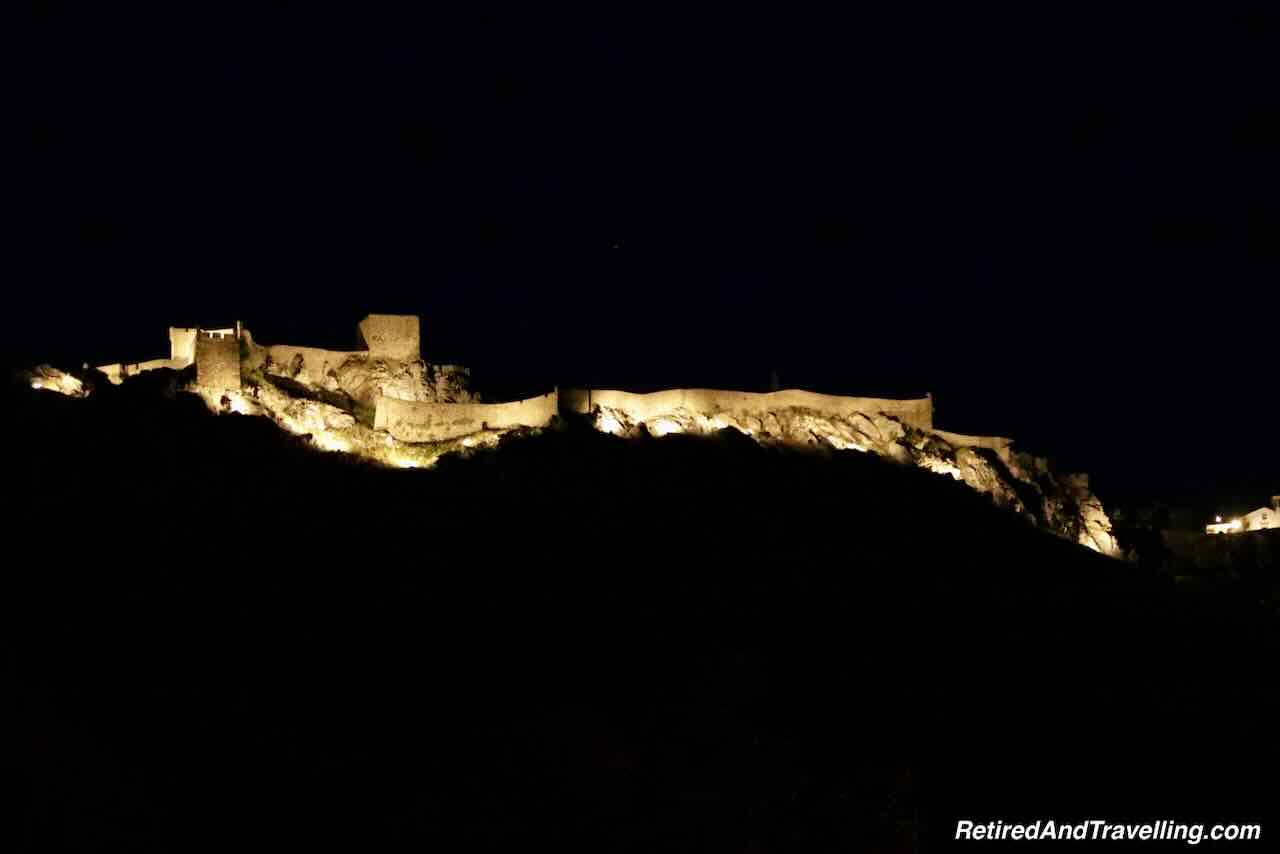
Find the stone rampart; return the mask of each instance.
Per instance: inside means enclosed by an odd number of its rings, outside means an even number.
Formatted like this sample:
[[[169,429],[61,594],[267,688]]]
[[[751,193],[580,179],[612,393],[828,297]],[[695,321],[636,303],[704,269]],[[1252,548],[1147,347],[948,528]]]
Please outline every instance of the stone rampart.
[[[364,360],[371,355],[365,351],[338,351],[311,347],[288,345],[253,346],[245,368],[251,370],[265,367],[266,359],[270,358],[272,366],[268,373],[282,374],[293,377],[305,372],[304,378],[320,385],[325,376],[348,360],[354,358]]]
[[[412,443],[441,441],[460,437],[483,430],[547,426],[559,410],[559,399],[556,390],[547,394],[524,400],[497,404],[437,403],[401,400],[384,396],[377,398],[375,414],[375,429],[384,430],[398,440]]]
[[[189,366],[190,362],[181,360],[167,359],[154,359],[141,362],[131,363],[118,363],[96,366],[96,369],[106,375],[110,382],[119,385],[126,377],[131,377],[150,370],[165,368],[180,370]]]
[[[805,408],[830,416],[847,416],[857,413],[867,415],[879,413],[896,418],[904,423],[925,431],[932,431],[932,399],[927,397],[916,399],[891,399],[837,396],[798,390],[787,390],[763,393],[704,389],[672,389],[646,394],[637,394],[618,390],[568,389],[563,394],[566,411],[586,414],[597,406],[619,409],[638,422],[680,409],[707,416],[719,413],[757,413],[792,408]]]

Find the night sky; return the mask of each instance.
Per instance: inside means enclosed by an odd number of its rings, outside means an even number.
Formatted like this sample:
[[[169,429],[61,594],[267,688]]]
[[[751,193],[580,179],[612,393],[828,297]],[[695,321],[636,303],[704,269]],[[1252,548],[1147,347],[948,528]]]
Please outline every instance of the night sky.
[[[474,18],[321,12],[309,4],[265,5],[241,17],[219,9],[124,12],[108,7],[33,18],[20,55],[8,130],[20,145],[8,161],[17,221],[7,280],[8,363],[137,360],[167,355],[166,325],[245,323],[262,342],[353,345],[356,322],[367,312],[420,313],[427,360],[470,364],[482,391],[515,396],[563,383],[644,389],[700,385],[766,390],[773,367],[786,385],[834,393],[935,396],[939,427],[1002,434],[1093,475],[1102,495],[1262,503],[1280,488],[1275,391],[1280,158],[1276,90],[1280,28],[1240,14],[1184,17],[1170,8],[1087,15],[1074,6],[977,15],[970,9],[749,17],[739,10],[699,19],[633,11],[613,17],[505,11]]]

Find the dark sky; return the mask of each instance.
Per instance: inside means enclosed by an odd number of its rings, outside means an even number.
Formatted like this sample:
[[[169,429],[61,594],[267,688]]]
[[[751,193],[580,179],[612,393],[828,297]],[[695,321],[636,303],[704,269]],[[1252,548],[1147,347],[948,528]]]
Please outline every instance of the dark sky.
[[[182,10],[51,12],[29,22],[8,129],[20,142],[10,161],[18,223],[8,279],[8,361],[144,359],[165,354],[165,325],[244,320],[261,341],[351,344],[355,322],[369,311],[421,313],[427,359],[471,364],[481,385],[514,394],[559,382],[635,388],[706,384],[763,390],[775,365],[788,385],[840,393],[935,396],[940,427],[1013,435],[1117,492],[1169,495],[1280,493],[1275,400],[1280,125],[1275,117],[1279,32],[1270,19],[1156,9],[1084,13],[1072,4],[1053,10],[851,12],[842,17],[728,12],[700,19],[632,11],[614,17],[499,11],[472,18],[317,11],[312,4],[262,4],[247,15]]]

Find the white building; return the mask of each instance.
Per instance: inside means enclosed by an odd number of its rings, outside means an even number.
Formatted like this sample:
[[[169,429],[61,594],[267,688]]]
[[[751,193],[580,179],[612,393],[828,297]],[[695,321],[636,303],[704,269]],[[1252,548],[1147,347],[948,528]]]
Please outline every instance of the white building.
[[[1221,517],[1217,517],[1215,522],[1206,526],[1206,533],[1213,534],[1234,533],[1238,532],[1280,528],[1280,496],[1272,496],[1271,506],[1258,508],[1238,518],[1227,521],[1223,521]]]

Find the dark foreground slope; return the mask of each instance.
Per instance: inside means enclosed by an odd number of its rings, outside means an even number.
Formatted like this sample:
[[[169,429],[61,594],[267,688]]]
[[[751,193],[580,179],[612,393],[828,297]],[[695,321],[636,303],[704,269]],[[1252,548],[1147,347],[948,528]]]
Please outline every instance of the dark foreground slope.
[[[429,471],[384,471],[313,453],[262,419],[205,416],[195,399],[158,400],[142,390],[82,401],[20,393],[8,402],[15,429],[4,462],[8,556],[0,603],[4,702],[17,716],[0,734],[4,774],[26,816],[16,840],[36,849],[218,851],[345,844],[351,850],[530,848],[607,851],[940,850],[961,818],[1151,818],[1222,821],[1261,816],[1274,805],[1269,778],[1277,757],[1276,620],[1246,596],[1177,594],[1159,578],[1033,530],[952,480],[854,452],[826,455],[775,452],[734,437],[626,441],[570,429],[521,439]]]

